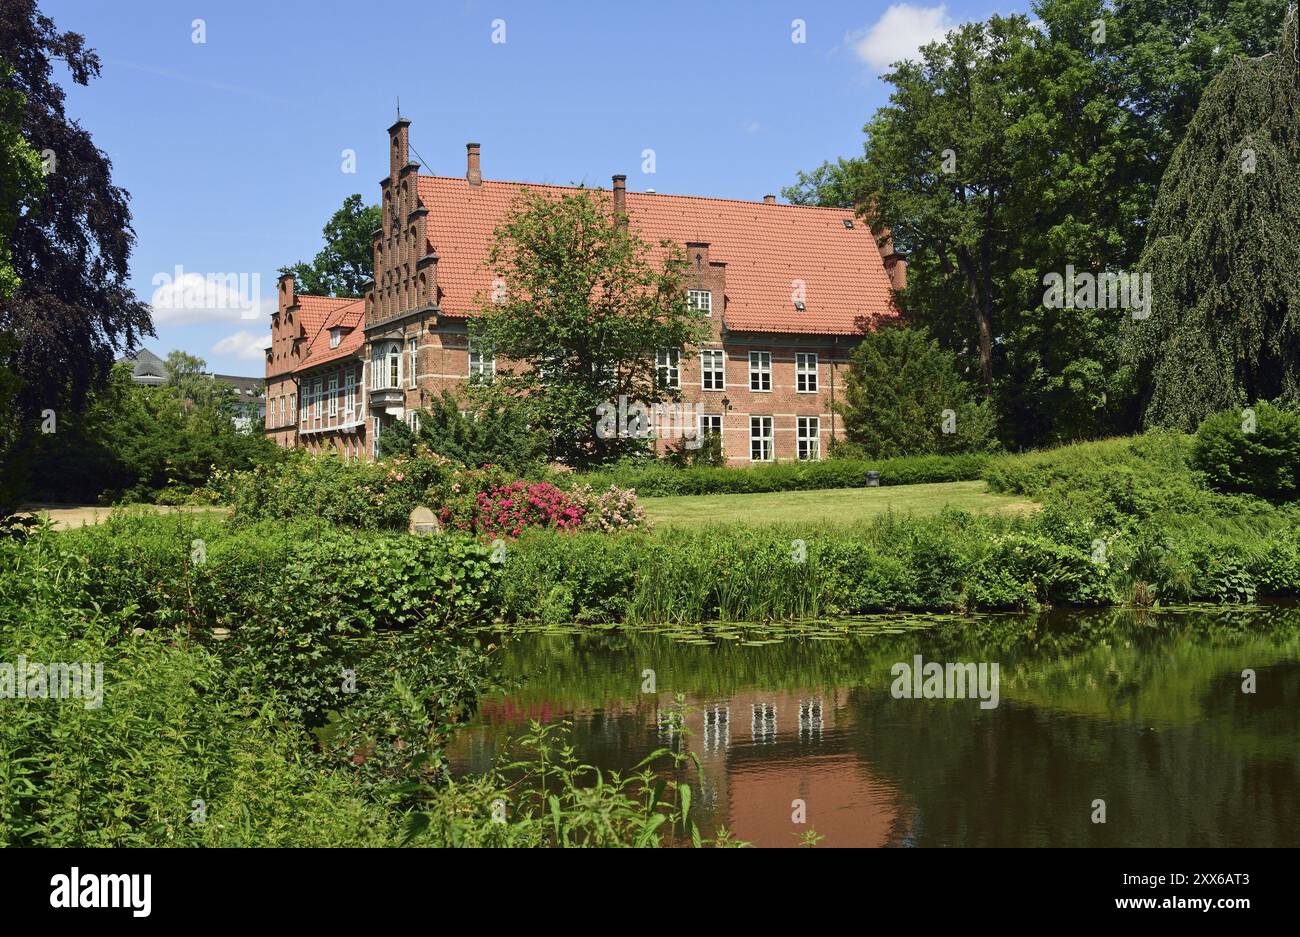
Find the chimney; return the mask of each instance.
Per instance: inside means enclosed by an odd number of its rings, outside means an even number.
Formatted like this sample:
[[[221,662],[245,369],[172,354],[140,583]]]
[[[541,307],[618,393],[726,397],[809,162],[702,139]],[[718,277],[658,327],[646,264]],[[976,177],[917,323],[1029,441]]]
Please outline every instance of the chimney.
[[[776,204],[776,196],[772,194],[768,194],[763,197],[763,204]]]
[[[613,187],[613,197],[614,211],[617,223],[620,228],[626,229],[627,225],[626,194],[626,174],[617,174],[612,177]]]
[[[466,176],[467,180],[471,186],[480,186],[482,183],[482,178],[480,160],[480,143],[467,143],[467,171]]]
[[[906,289],[907,281],[907,262],[905,257],[897,252],[894,246],[891,229],[887,226],[880,225],[873,228],[872,233],[877,239],[877,244],[887,275],[894,290],[899,291]]]
[[[688,261],[694,264],[697,272],[707,270],[710,265],[709,251],[710,243],[697,241],[696,242],[686,242]]]
[[[404,118],[399,118],[397,122],[389,128],[388,132],[390,137],[390,173],[389,177],[395,184],[400,171],[409,163],[409,127],[411,122]]]

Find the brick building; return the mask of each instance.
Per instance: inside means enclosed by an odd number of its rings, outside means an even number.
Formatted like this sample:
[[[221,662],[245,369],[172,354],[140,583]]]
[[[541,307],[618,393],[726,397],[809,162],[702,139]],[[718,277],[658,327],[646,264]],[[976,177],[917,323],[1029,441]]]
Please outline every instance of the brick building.
[[[711,338],[690,354],[664,350],[658,357],[660,378],[681,390],[682,403],[696,406],[702,432],[720,433],[729,463],[822,457],[831,438],[841,435],[833,405],[840,394],[847,356],[863,331],[896,314],[893,290],[905,287],[906,263],[847,210],[777,204],[773,195],[756,202],[627,191],[625,176],[616,175],[609,193],[612,208],[650,245],[665,239],[684,245],[689,260],[688,299],[711,318]],[[297,295],[292,277],[282,277],[267,358],[267,433],[281,445],[334,450],[345,457],[372,456],[378,435],[395,420],[407,420],[434,395],[494,372],[496,363],[471,346],[466,322],[494,288],[485,262],[495,229],[522,188],[561,195],[568,187],[484,180],[479,144],[468,144],[465,177],[423,176],[409,157],[409,121],[401,119],[389,129],[390,175],[380,183],[383,227],[374,234],[374,283],[363,299],[337,299]]]

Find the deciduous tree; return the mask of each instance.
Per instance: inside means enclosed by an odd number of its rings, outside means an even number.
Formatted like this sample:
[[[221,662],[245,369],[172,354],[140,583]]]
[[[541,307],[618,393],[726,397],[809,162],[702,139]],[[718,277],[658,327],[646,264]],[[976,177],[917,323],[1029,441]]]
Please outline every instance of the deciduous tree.
[[[373,278],[373,232],[382,226],[382,213],[378,205],[365,206],[359,193],[346,197],[342,207],[334,213],[323,228],[324,246],[311,263],[302,262],[281,269],[280,274],[293,274],[299,292],[311,295],[347,297],[359,297]]]
[[[576,466],[605,461],[644,445],[644,440],[598,433],[599,406],[623,399],[648,405],[676,398],[678,392],[656,381],[656,353],[671,349],[685,356],[687,347],[705,338],[704,315],[688,308],[683,282],[687,261],[680,246],[663,241],[654,249],[616,218],[607,201],[593,191],[581,190],[557,198],[524,189],[499,227],[487,261],[497,280],[494,295],[481,297],[481,316],[471,325],[477,338],[499,358],[495,385],[480,393],[504,394],[528,412],[531,424],[551,434],[553,456]]]

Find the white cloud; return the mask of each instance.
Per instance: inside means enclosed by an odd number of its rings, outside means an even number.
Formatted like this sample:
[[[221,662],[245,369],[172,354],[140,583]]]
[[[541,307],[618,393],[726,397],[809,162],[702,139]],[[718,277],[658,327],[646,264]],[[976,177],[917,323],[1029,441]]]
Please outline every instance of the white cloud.
[[[240,360],[263,360],[265,349],[271,345],[271,337],[270,333],[261,336],[255,335],[245,330],[241,330],[220,340],[213,346],[210,353],[217,356],[233,356]]]
[[[154,325],[183,325],[219,321],[260,320],[262,316],[261,273],[201,273],[187,272],[179,264],[173,272],[155,274],[151,282],[155,289],[151,299]]]
[[[950,18],[945,3],[932,7],[919,6],[903,3],[891,5],[875,24],[849,38],[850,44],[859,58],[875,68],[883,69],[902,59],[917,59],[920,47],[943,38],[950,29],[959,25]]]

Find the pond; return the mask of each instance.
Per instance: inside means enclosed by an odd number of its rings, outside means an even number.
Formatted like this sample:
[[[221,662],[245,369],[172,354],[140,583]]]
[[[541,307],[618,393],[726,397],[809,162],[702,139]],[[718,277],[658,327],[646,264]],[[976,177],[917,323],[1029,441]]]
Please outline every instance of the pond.
[[[502,661],[511,690],[483,700],[478,718],[458,736],[450,752],[457,773],[482,772],[533,722],[572,721],[572,740],[582,761],[607,770],[627,770],[652,751],[669,745],[699,757],[682,775],[696,791],[697,821],[707,835],[724,826],[738,839],[764,846],[796,846],[798,834],[815,829],[823,846],[1300,846],[1300,608],[1268,607],[1054,613],[1031,616],[896,616],[763,627],[733,625],[627,630],[574,627],[502,635]],[[905,673],[933,676],[932,662],[943,675],[906,695]]]

